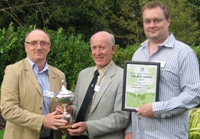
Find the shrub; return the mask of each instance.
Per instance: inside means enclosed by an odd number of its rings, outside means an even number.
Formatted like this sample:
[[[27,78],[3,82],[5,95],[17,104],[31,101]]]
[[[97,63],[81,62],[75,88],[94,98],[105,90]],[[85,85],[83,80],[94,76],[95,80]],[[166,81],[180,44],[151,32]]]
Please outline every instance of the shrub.
[[[49,29],[44,29],[49,33],[51,41],[51,51],[48,56],[47,60],[49,64],[58,68],[64,72],[66,76],[67,82],[67,89],[74,90],[75,86],[77,80],[78,74],[81,70],[87,67],[95,65],[91,56],[89,42],[84,42],[82,38],[82,34],[68,36],[64,35],[63,29],[59,28],[57,31],[47,30]],[[3,79],[4,70],[7,65],[14,63],[26,57],[26,55],[23,44],[24,42],[24,37],[28,31],[29,31],[37,27],[33,26],[25,28],[27,29],[17,28],[15,29],[12,24],[6,29],[0,29],[0,56],[1,54],[0,63],[1,63],[0,70],[0,85]],[[113,61],[118,65],[123,68],[124,66],[124,61],[128,61],[131,60],[133,54],[139,46],[139,43],[135,43],[137,44],[127,46],[126,49],[122,48],[118,45],[115,53],[113,57]],[[200,127],[199,123],[200,117],[200,109],[195,109],[190,111],[189,134],[190,139],[195,139],[200,137]],[[191,47],[195,52],[197,56],[198,60],[200,60],[200,46],[196,47]]]
[[[190,109],[190,113],[189,128],[189,132],[188,130],[189,134],[189,139],[199,139],[200,137],[200,109],[192,109],[191,111]]]

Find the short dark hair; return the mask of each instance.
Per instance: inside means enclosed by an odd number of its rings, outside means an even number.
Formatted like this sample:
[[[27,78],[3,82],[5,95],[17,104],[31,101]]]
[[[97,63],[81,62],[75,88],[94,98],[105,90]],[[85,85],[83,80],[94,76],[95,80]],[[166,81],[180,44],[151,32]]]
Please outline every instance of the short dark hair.
[[[170,12],[168,8],[165,4],[158,1],[151,1],[147,3],[143,6],[141,14],[143,18],[143,13],[145,9],[152,9],[158,7],[159,7],[163,10],[165,18],[168,19],[170,18]]]

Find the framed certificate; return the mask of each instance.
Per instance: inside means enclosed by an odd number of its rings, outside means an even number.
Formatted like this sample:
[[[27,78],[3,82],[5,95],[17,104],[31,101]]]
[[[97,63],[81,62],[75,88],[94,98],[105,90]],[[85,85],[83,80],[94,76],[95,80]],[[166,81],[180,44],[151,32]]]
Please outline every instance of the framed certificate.
[[[144,104],[151,103],[157,101],[158,101],[159,82],[160,76],[160,63],[156,62],[151,62],[133,61],[126,61],[124,67],[123,87],[122,110],[132,111],[136,111],[136,109],[144,105]]]

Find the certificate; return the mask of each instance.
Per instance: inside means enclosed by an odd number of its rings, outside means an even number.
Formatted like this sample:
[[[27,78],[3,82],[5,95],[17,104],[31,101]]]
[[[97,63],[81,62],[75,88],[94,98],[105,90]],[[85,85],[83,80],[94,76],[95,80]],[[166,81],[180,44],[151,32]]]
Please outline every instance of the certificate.
[[[126,61],[124,67],[123,87],[122,108],[123,110],[132,111],[136,111],[136,109],[148,103],[152,103],[156,101],[158,101],[159,81],[160,75],[160,63],[156,62],[152,62],[132,61]]]

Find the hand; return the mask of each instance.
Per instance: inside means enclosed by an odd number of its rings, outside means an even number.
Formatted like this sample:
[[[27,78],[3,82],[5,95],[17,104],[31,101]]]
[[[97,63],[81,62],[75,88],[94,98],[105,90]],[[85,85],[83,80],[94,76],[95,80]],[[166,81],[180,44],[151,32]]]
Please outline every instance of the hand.
[[[63,135],[66,134],[67,134],[68,131],[67,128],[62,128],[60,129]],[[75,121],[74,119],[72,123],[75,123]]]
[[[63,114],[64,113],[64,109],[63,106],[59,105],[57,105],[56,110],[56,114]]]
[[[46,115],[45,116],[43,123],[43,126],[47,128],[52,128],[50,129],[58,130],[58,126],[62,126],[67,124],[67,121],[66,120],[62,120],[61,118],[65,118],[65,115],[63,114],[59,114],[57,113],[59,112],[55,111],[51,113]]]
[[[79,136],[83,134],[87,129],[87,125],[86,122],[79,122],[74,124],[73,124],[71,129],[68,129],[69,134],[72,136]]]
[[[132,133],[131,132],[127,132],[125,135],[124,139],[132,139]]]
[[[73,112],[73,108],[70,106],[67,107],[67,112],[70,114],[74,113]]]
[[[146,104],[144,105],[138,109],[136,110],[138,115],[139,115],[150,118],[154,118],[154,112],[153,114],[152,104]]]

